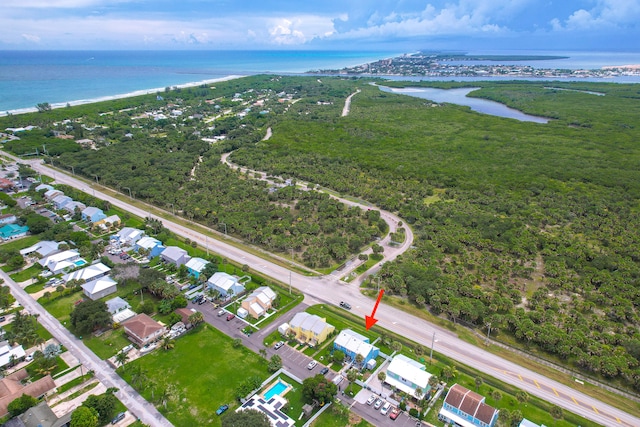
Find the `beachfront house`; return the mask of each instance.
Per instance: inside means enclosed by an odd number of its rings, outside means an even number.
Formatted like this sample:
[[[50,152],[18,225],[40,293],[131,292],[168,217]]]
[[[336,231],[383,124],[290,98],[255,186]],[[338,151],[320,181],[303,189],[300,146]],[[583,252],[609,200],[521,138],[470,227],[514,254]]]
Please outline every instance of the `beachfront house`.
[[[161,252],[160,256],[161,260],[165,263],[175,265],[173,266],[179,267],[189,261],[190,257],[185,249],[175,246],[168,246]]]
[[[420,398],[430,390],[429,380],[432,375],[426,371],[425,366],[416,361],[398,353],[392,360],[387,369],[385,382],[391,386],[408,394],[415,397]],[[415,393],[418,388],[421,392],[419,396]]]
[[[96,207],[90,206],[82,211],[81,215],[83,221],[87,221],[92,223],[96,223],[102,219],[106,218],[106,214],[100,209]]]
[[[334,326],[328,324],[324,318],[304,312],[300,312],[295,315],[289,323],[290,328],[290,332],[294,334],[296,339],[300,342],[308,344],[311,346],[316,346],[324,342],[330,334],[335,330]]]
[[[379,349],[371,344],[369,338],[349,329],[345,329],[340,332],[333,345],[334,350],[342,351],[348,359],[355,365],[355,361],[358,355],[362,356],[363,360],[359,366],[356,367],[360,368],[366,365],[369,361],[376,358],[379,353]]]
[[[485,397],[469,390],[455,383],[449,390],[442,407],[438,415],[440,421],[462,427],[493,427],[497,422],[499,411],[485,403]]]
[[[203,259],[198,257],[193,257],[187,261],[185,265],[187,269],[189,274],[198,280],[200,278],[200,274],[204,269],[209,262],[209,261]]]
[[[244,292],[245,288],[239,281],[239,279],[224,272],[217,272],[207,280],[207,287],[213,291],[218,291],[223,298],[227,298]]]

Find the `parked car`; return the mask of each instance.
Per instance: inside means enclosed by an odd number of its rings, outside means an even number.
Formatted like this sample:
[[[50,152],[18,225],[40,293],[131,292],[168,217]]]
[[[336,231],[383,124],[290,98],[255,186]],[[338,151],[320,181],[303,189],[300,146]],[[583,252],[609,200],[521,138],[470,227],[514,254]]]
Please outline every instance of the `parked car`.
[[[133,349],[134,348],[133,344],[130,344],[126,346],[120,351],[123,353],[127,353]]]
[[[343,301],[341,301],[340,304],[340,306],[348,310],[352,309],[351,308],[351,305]]]
[[[200,305],[201,305],[207,302],[207,299],[203,297],[198,301],[199,306]]]
[[[229,314],[226,318],[227,321],[229,321],[235,318],[235,315],[233,314]]]
[[[329,372],[329,368],[327,367],[325,367],[321,369],[320,374],[324,375],[328,373]]]
[[[120,412],[112,419],[111,424],[116,424],[120,421],[125,418],[125,412]]]
[[[26,362],[31,362],[33,359],[33,353],[32,353],[28,355],[27,355],[25,359]]]
[[[222,309],[218,311],[217,316],[220,317],[224,315],[226,313],[224,309]]]
[[[388,402],[386,402],[382,407],[380,410],[380,413],[383,415],[387,415],[389,412],[391,408],[391,404]]]
[[[382,406],[383,402],[381,399],[377,399],[374,405],[374,409],[378,410]]]
[[[228,405],[224,404],[226,405],[222,405],[216,410],[216,414],[218,415],[221,415],[223,413],[229,408]]]
[[[317,361],[314,360],[312,361],[307,365],[307,369],[310,370],[314,369],[317,365]]]
[[[6,320],[6,316],[0,316],[0,322],[4,322]]]
[[[372,394],[368,399],[366,402],[367,405],[372,405],[373,403],[376,399],[376,395]]]
[[[284,345],[284,341],[280,341],[278,342],[274,345],[274,349],[277,350],[283,346]]]
[[[394,420],[398,417],[400,412],[398,408],[396,407],[394,407],[391,411],[389,415],[390,419]]]

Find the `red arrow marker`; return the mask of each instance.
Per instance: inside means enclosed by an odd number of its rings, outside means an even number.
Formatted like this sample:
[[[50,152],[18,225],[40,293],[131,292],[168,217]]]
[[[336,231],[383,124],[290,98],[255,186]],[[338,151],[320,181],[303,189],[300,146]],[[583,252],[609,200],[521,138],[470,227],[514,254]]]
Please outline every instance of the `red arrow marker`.
[[[374,317],[379,304],[384,293],[384,289],[381,289],[379,293],[378,297],[373,309],[371,316],[365,316],[366,329],[368,330],[373,326],[374,326],[377,321]]]

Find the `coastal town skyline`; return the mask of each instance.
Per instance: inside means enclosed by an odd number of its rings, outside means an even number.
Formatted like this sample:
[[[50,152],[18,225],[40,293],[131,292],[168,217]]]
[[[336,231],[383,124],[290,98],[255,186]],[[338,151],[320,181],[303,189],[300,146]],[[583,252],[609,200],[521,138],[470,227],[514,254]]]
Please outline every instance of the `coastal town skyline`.
[[[474,0],[382,1],[372,4],[353,1],[309,3],[281,0],[239,5],[235,2],[187,0],[178,3],[164,0],[152,2],[136,0],[6,0],[0,20],[4,32],[0,36],[0,50],[150,49],[343,49],[411,51],[425,49],[560,49],[633,51],[638,49],[635,40],[639,39],[640,3],[636,0],[596,0],[546,1],[544,5],[532,0]]]

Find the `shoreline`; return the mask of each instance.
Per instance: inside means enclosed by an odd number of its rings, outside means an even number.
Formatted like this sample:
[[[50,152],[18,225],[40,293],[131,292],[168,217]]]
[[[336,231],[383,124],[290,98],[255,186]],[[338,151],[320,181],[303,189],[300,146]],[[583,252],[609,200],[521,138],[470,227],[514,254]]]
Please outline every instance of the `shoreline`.
[[[152,94],[162,92],[168,87],[172,89],[181,89],[200,86],[204,84],[209,84],[231,80],[246,77],[246,75],[229,75],[224,77],[191,82],[176,85],[172,85],[160,88],[143,89],[121,94],[103,96],[96,98],[75,100],[66,102],[62,102],[50,104],[52,109],[64,108],[68,106],[74,106],[83,105],[132,97]],[[36,107],[23,108],[5,111],[0,111],[0,117],[5,117],[11,115],[16,115],[36,112],[38,111]]]

